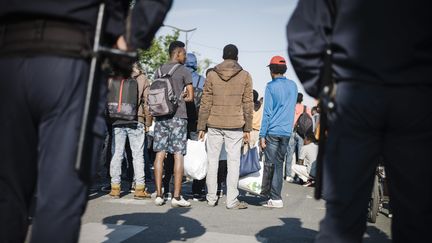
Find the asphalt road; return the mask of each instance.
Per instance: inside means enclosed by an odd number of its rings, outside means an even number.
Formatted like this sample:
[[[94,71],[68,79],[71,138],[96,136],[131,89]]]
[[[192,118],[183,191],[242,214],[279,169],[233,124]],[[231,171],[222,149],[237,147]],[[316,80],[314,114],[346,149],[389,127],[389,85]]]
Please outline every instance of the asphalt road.
[[[221,198],[219,205],[213,208],[207,206],[205,202],[196,202],[189,199],[192,203],[192,208],[172,208],[169,202],[162,206],[155,206],[152,200],[134,200],[132,194],[126,193],[119,199],[111,199],[106,192],[93,192],[83,219],[80,239],[80,243],[111,242],[126,242],[130,243],[139,242],[163,243],[168,242],[188,242],[207,243],[216,242],[220,243],[281,242],[312,242],[319,228],[319,222],[325,214],[324,200],[316,201],[313,197],[313,188],[308,188],[295,184],[284,182],[283,191],[284,199],[284,209],[270,209],[259,206],[263,199],[242,192],[241,199],[249,203],[249,208],[245,210],[227,210],[224,203],[225,197]],[[370,243],[374,242],[381,243],[390,242],[390,226],[391,220],[384,214],[379,214],[376,224],[368,224],[364,242]],[[183,192],[186,196],[190,192],[191,183],[185,183]]]

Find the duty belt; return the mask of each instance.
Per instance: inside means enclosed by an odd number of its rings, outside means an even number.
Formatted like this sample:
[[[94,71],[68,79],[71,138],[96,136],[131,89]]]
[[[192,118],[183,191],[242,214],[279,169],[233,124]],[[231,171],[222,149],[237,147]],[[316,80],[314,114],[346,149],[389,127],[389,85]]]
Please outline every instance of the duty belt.
[[[0,56],[27,56],[45,54],[49,54],[72,57],[87,58],[91,56],[92,37],[92,33],[75,24],[66,22],[49,20],[34,20],[23,22],[0,24]]]

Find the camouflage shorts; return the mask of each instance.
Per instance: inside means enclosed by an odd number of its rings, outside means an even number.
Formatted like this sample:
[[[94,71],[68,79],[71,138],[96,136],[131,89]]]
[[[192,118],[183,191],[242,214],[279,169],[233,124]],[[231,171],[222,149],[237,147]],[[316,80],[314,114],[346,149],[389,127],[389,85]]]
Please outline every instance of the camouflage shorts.
[[[181,153],[184,155],[186,154],[187,140],[187,121],[188,120],[176,117],[168,119],[162,118],[158,118],[155,123],[154,132],[154,137],[153,150],[157,152],[162,151],[174,154],[175,153]]]

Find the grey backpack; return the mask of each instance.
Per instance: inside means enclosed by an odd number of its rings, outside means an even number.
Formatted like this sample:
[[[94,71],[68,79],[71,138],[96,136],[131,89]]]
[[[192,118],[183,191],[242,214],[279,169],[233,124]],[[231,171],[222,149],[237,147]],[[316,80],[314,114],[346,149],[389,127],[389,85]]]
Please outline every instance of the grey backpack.
[[[172,81],[172,76],[173,74],[181,64],[175,64],[167,74],[162,74],[160,67],[157,71],[158,76],[159,77],[155,79],[150,86],[148,97],[148,105],[150,114],[154,117],[164,116],[171,115],[175,114],[178,104],[178,98],[175,93],[173,88]]]

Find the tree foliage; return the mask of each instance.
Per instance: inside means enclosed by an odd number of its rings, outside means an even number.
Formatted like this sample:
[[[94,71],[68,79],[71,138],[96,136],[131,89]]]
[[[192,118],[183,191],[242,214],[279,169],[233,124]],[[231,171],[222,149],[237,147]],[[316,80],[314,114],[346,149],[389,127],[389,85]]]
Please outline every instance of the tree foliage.
[[[138,50],[139,59],[139,63],[142,68],[147,74],[148,78],[152,78],[157,69],[163,64],[169,62],[169,55],[168,51],[170,43],[179,39],[179,31],[173,31],[172,34],[163,35],[158,37],[153,40],[151,45],[149,49],[145,50]],[[206,58],[203,59],[199,58],[198,64],[198,68],[197,72],[202,73],[213,63],[210,59]],[[194,52],[194,53],[198,58],[201,54]]]
[[[210,59],[208,58],[205,58],[198,61],[198,68],[197,72],[199,73],[203,73],[204,75],[204,71],[205,71],[213,64],[215,63]],[[199,56],[199,54],[196,55]]]
[[[155,72],[161,65],[169,61],[169,56],[168,49],[171,42],[178,40],[179,36],[179,31],[173,31],[173,33],[168,35],[160,36],[154,39],[149,49],[145,50],[138,50],[139,62],[141,66],[147,73],[149,77],[152,77]]]

